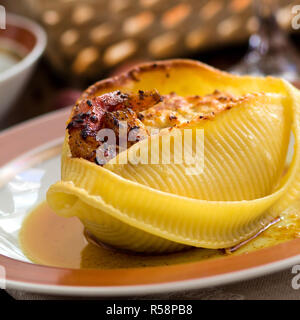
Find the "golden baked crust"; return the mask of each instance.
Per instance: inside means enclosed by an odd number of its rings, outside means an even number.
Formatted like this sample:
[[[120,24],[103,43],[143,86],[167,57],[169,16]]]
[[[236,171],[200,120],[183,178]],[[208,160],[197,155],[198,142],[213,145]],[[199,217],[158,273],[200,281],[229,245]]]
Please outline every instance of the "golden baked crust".
[[[71,151],[73,157],[78,157],[97,162],[96,153],[97,148],[103,143],[97,137],[98,132],[102,129],[111,129],[115,133],[116,139],[116,152],[119,153],[119,137],[120,125],[126,121],[127,143],[128,148],[137,142],[148,137],[151,133],[151,129],[158,129],[178,127],[208,119],[212,119],[219,113],[232,107],[239,99],[228,93],[222,93],[216,90],[211,94],[204,96],[194,95],[196,96],[182,97],[173,92],[167,95],[160,95],[157,91],[145,92],[141,90],[136,94],[123,93],[119,90],[89,99],[83,99],[80,103],[76,104],[72,112],[72,117],[67,126],[69,134],[69,143]],[[131,135],[130,139],[127,138]]]

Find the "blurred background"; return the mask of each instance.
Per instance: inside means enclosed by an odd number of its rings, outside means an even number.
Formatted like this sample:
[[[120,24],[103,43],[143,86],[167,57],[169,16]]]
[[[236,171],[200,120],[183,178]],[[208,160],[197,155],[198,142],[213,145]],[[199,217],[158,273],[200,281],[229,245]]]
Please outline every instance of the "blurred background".
[[[0,130],[19,122],[72,104],[83,89],[94,82],[108,76],[117,74],[140,62],[171,58],[190,58],[202,61],[219,68],[237,73],[270,74],[284,77],[288,80],[295,82],[299,80],[300,34],[300,21],[297,17],[299,1],[271,0],[142,0],[0,0],[0,4],[5,7],[6,11],[30,18],[41,25],[47,33],[47,47],[21,94],[0,119]],[[0,96],[1,101],[6,96]]]

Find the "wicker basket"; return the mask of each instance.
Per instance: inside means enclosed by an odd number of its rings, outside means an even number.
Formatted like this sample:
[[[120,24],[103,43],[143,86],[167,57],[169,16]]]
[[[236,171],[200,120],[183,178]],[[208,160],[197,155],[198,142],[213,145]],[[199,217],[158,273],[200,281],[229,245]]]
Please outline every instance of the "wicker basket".
[[[89,77],[97,77],[107,70],[127,61],[146,60],[185,56],[197,50],[214,46],[224,43],[244,40],[257,26],[257,21],[252,15],[251,0],[212,0],[208,1],[200,0],[107,0],[24,0],[28,10],[45,26],[49,36],[48,55],[55,68],[66,73]],[[282,12],[282,21],[288,20],[291,1],[281,1],[287,5]]]

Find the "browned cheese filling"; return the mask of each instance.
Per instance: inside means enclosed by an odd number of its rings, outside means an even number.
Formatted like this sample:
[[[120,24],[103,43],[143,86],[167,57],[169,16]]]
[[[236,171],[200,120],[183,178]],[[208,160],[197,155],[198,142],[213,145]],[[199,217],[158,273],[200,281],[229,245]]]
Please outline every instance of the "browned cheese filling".
[[[161,95],[155,91],[146,92],[140,91],[135,94],[122,93],[121,91],[116,91],[80,101],[73,109],[72,116],[67,126],[69,137],[69,145],[73,157],[82,158],[100,164],[96,156],[96,151],[106,140],[101,141],[97,138],[98,132],[102,129],[110,129],[115,133],[116,139],[116,153],[120,152],[119,147],[119,131],[127,132],[127,139],[129,135],[127,146],[128,148],[139,141],[150,136],[152,129],[177,128],[213,118],[219,113],[228,109],[232,108],[234,104],[244,97],[237,98],[228,93],[220,92],[216,90],[211,94],[203,96],[198,95],[185,97],[179,96],[175,93],[171,93],[167,95]]]

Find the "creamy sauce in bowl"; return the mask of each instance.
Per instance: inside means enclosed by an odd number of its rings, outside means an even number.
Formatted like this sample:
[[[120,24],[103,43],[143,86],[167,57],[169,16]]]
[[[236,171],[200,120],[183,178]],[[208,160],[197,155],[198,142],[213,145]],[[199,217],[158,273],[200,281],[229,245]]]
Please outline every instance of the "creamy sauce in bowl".
[[[20,43],[19,43],[12,39],[8,39],[0,35],[0,75],[6,71],[13,67],[24,59],[29,53],[29,49]]]
[[[5,71],[7,70],[22,60],[22,55],[8,48],[1,46],[1,42],[0,45],[0,74]]]
[[[175,253],[158,255],[144,255],[118,251],[104,246],[100,246],[86,239],[83,225],[77,217],[67,218],[56,215],[49,207],[46,202],[43,202],[28,215],[23,224],[19,237],[20,244],[23,251],[28,258],[35,263],[51,266],[71,268],[88,268],[107,269],[141,267],[161,266],[200,261],[215,258],[223,257],[227,255],[235,255],[273,246],[280,243],[300,237],[300,219],[298,207],[293,208],[286,217],[270,227],[258,236],[232,253],[227,253],[223,250],[217,250],[198,248],[192,248],[188,250]]]

